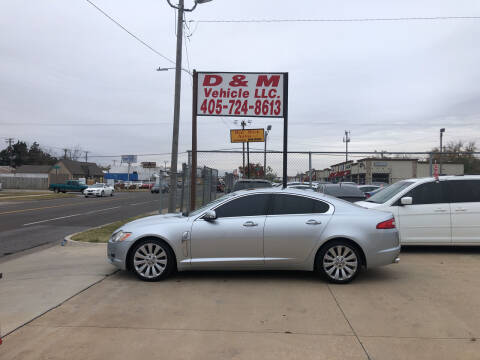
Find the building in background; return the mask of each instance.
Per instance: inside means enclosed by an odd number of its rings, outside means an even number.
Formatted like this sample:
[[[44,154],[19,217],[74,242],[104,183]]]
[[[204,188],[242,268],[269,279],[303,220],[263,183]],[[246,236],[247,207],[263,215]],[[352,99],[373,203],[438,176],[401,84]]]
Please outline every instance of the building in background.
[[[426,177],[430,177],[430,163],[427,161],[419,161],[419,159],[399,158],[364,158],[355,162],[351,161],[335,164],[326,169],[316,171],[316,181],[323,181],[337,182],[344,181],[352,181],[361,184],[369,184],[379,182],[391,184],[404,179]],[[464,165],[459,163],[444,163],[442,166],[442,175],[464,175]]]
[[[155,162],[143,162],[139,165],[120,164],[120,166],[112,166],[109,170],[109,172],[105,174],[105,179],[111,179],[115,181],[135,181],[152,182],[156,182],[159,177],[159,173],[164,179],[168,176],[164,168],[157,167]]]
[[[96,163],[82,162],[72,160],[62,159],[51,167],[48,175],[50,184],[55,183],[62,183],[67,180],[80,180],[84,179],[87,184],[103,182],[104,178],[104,174],[101,168]]]

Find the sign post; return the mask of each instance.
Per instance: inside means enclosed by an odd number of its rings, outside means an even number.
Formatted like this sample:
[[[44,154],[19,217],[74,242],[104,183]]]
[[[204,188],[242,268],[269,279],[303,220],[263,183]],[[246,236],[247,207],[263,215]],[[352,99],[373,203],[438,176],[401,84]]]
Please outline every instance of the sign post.
[[[197,154],[197,116],[245,117],[267,117],[284,119],[283,154],[283,187],[286,187],[287,181],[288,123],[288,73],[236,72],[197,72],[193,70],[192,130],[192,165],[191,188],[191,209],[195,209],[195,197]],[[248,140],[247,145],[247,158],[248,156]],[[247,165],[249,169],[249,160]]]

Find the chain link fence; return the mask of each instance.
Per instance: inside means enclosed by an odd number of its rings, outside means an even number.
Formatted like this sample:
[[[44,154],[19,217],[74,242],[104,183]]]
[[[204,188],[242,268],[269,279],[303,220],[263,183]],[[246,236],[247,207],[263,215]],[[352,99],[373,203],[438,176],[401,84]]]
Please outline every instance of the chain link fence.
[[[358,184],[373,184],[378,183],[391,184],[404,179],[442,175],[462,175],[466,173],[473,173],[480,174],[480,153],[444,153],[440,154],[427,152],[350,152],[347,158],[345,152],[288,152],[287,171],[288,181],[308,183],[312,182],[354,182]],[[281,182],[283,171],[283,151],[262,151],[256,150],[245,152],[241,151],[197,151],[197,164],[196,207],[214,199],[220,193],[232,191],[234,182],[239,179],[264,179],[274,182]],[[477,165],[472,167],[468,159]],[[189,165],[191,162],[191,153],[189,152]],[[190,209],[190,205],[186,203],[186,209]]]

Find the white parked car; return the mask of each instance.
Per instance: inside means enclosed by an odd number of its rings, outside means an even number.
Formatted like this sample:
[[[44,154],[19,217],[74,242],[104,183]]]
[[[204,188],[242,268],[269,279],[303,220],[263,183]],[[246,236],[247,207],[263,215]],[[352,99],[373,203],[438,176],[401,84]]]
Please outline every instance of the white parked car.
[[[98,184],[91,185],[86,189],[85,189],[83,193],[84,193],[85,197],[92,196],[102,197],[105,196],[113,196],[114,194],[114,188],[111,186],[106,184],[100,183],[96,183]]]
[[[373,208],[377,210],[385,210],[393,213],[400,233],[400,240],[402,244],[422,245],[480,245],[480,175],[467,175],[465,176],[442,176],[437,180],[433,178],[412,179],[400,181],[380,191],[365,201],[360,201],[355,204],[368,208]]]

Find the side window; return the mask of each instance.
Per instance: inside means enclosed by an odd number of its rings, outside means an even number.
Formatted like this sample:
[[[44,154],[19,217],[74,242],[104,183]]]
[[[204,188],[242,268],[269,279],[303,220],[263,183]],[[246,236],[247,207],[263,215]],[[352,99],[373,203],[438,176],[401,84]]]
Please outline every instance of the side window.
[[[216,208],[215,210],[218,218],[233,217],[256,216],[266,215],[268,202],[270,196],[267,194],[253,194],[237,198],[222,205]]]
[[[421,184],[409,191],[404,197],[412,197],[412,205],[431,204],[444,203],[448,202],[445,189],[445,182],[438,182],[434,181],[436,182],[432,182]]]
[[[449,187],[449,192],[450,202],[454,203],[463,202],[480,202],[480,180],[454,180],[448,181]]]
[[[308,198],[302,196],[290,195],[276,194],[272,196],[271,206],[270,208],[269,215],[298,214],[323,213],[328,212],[329,205],[321,201]]]

